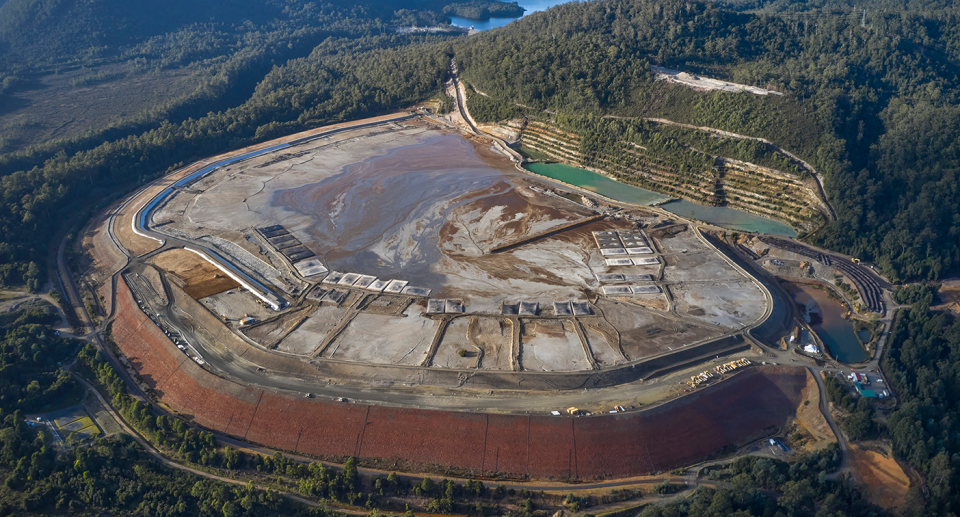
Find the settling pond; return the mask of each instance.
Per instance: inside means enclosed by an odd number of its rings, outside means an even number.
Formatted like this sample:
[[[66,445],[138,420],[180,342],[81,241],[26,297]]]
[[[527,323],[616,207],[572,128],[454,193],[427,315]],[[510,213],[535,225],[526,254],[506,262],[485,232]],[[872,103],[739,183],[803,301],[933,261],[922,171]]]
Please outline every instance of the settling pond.
[[[824,289],[817,289],[812,286],[792,283],[783,283],[806,320],[828,348],[832,356],[844,363],[858,363],[867,359],[867,353],[860,344],[861,340],[865,342],[870,339],[870,330],[862,330],[859,334],[855,332],[852,323],[842,317],[846,309],[831,298]]]
[[[596,173],[564,164],[554,163],[549,164],[531,163],[523,166],[531,172],[586,189],[614,200],[644,205],[649,205],[667,200],[668,196],[616,181]],[[684,200],[675,200],[660,205],[661,208],[681,217],[696,219],[714,225],[733,230],[782,235],[795,238],[798,234],[787,224],[731,208],[704,206]]]

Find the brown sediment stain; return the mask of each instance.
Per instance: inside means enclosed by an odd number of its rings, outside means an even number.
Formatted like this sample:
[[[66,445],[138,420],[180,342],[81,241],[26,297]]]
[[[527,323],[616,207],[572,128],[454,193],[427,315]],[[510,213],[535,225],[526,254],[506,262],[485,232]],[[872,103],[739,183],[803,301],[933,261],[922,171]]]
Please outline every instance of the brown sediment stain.
[[[358,271],[384,278],[402,278],[414,285],[432,288],[434,297],[458,295],[485,299],[484,304],[511,291],[519,281],[537,288],[544,296],[557,297],[584,296],[583,287],[594,276],[588,265],[591,251],[596,252],[590,230],[626,227],[630,225],[587,225],[538,241],[535,245],[492,256],[485,253],[489,248],[574,222],[594,213],[586,208],[527,189],[529,182],[498,154],[453,134],[423,138],[418,144],[399,147],[343,168],[341,173],[313,184],[275,192],[271,204],[310,218],[307,227],[289,228],[333,270]]]
[[[151,259],[152,264],[174,275],[181,283],[184,291],[194,299],[199,299],[231,289],[239,287],[239,283],[228,276],[212,264],[202,259],[195,254],[183,249],[172,249],[161,253]]]
[[[666,311],[669,307],[668,303],[662,294],[654,297],[644,297],[631,299],[629,303],[645,308],[660,311]]]
[[[292,311],[255,325],[242,329],[242,332],[248,337],[266,348],[275,348],[279,342],[298,327],[302,322],[316,310],[316,306],[308,305],[299,309]]]
[[[630,303],[616,303],[606,300],[600,300],[599,305],[606,319],[620,334],[621,349],[628,359],[633,360],[676,349],[707,338],[719,336],[720,331],[645,312],[639,312],[632,308]]]
[[[599,318],[591,321],[587,320],[588,321],[581,320],[585,327],[589,328],[599,333],[606,341],[609,346],[616,351],[620,351],[620,334],[610,323],[605,320]]]
[[[490,249],[561,225],[581,219],[587,212],[572,206],[573,210],[562,210],[545,203],[538,203],[533,198],[523,195],[514,187],[504,182],[500,182],[490,187],[481,197],[454,206],[451,211],[451,217],[440,230],[441,239],[439,243],[441,250],[460,225],[468,226],[471,241],[485,252]],[[494,218],[489,217],[495,210],[500,214]],[[486,226],[479,226],[482,221]]]
[[[510,358],[512,334],[513,334],[512,325],[509,320],[497,318],[483,318],[473,317],[468,332],[469,339],[482,350],[482,354],[478,361],[477,368],[490,369],[509,370],[511,362]]]
[[[521,338],[531,339],[540,335],[551,338],[559,338],[564,337],[565,333],[561,322],[556,320],[540,320],[526,321],[522,320],[522,329]]]
[[[440,231],[440,248],[446,251],[445,255],[455,259],[457,263],[472,265],[499,279],[529,280],[532,276],[540,283],[559,286],[569,285],[569,279],[561,277],[545,268],[532,264],[522,257],[523,247],[501,253],[476,256],[452,252],[459,247],[452,236],[459,228],[455,222],[448,222]],[[591,232],[625,228],[629,224],[607,221],[599,221],[544,238],[538,243],[546,243],[551,241],[571,244],[580,249],[583,261],[587,260],[586,250],[597,247]],[[490,245],[492,247],[499,244],[498,242]],[[511,237],[503,242],[517,238]],[[558,221],[558,226],[563,223]]]

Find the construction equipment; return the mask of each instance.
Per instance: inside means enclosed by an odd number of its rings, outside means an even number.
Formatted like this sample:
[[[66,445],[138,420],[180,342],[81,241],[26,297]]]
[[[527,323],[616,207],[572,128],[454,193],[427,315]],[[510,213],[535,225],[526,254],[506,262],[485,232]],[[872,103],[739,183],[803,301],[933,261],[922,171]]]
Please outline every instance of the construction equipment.
[[[744,367],[748,366],[752,364],[752,362],[744,358],[739,359],[739,360],[726,363],[720,366],[713,368],[716,372],[721,374],[725,373]]]

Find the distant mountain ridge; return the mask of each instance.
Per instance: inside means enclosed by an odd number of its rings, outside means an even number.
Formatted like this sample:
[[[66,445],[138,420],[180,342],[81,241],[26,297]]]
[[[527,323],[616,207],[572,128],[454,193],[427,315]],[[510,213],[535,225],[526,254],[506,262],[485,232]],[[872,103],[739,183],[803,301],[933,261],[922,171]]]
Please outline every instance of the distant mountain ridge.
[[[283,16],[283,2],[237,2],[227,5],[214,0],[141,0],[134,2],[119,0],[7,0],[0,7],[0,39],[8,44],[15,51],[37,53],[63,52],[92,47],[127,45],[169,31],[200,22],[240,22],[248,18],[254,20]]]

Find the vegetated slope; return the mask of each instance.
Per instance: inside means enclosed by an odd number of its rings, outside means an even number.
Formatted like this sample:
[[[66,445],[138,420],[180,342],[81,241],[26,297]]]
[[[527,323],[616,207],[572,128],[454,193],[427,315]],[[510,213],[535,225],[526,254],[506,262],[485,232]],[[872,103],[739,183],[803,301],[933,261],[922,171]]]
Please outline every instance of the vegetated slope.
[[[803,517],[818,515],[832,515],[848,517],[875,517],[886,513],[866,500],[853,484],[841,477],[835,480],[827,478],[826,472],[836,471],[840,463],[840,452],[837,444],[830,444],[827,448],[814,452],[795,454],[788,463],[776,459],[756,456],[744,456],[728,464],[703,469],[702,473],[707,478],[729,482],[730,488],[708,489],[702,485],[685,497],[678,497],[669,502],[646,505],[637,517],[725,517],[733,515],[743,517],[778,515]],[[765,491],[776,493],[776,497],[766,497]]]
[[[929,309],[936,298],[936,287],[914,286],[899,291],[895,297],[899,303],[911,303],[910,309],[899,311],[889,341],[889,351],[884,355],[883,370],[890,382],[890,391],[898,397],[898,405],[888,418],[888,430],[896,456],[908,462],[927,477],[921,494],[919,487],[912,487],[907,495],[907,507],[903,515],[951,515],[960,511],[960,493],[956,490],[960,469],[955,459],[960,452],[960,443],[957,439],[960,428],[960,409],[956,402],[960,394],[960,321],[948,312],[936,312]]]
[[[960,117],[957,67],[947,58],[957,53],[957,31],[938,21],[914,15],[878,17],[873,27],[862,27],[858,16],[815,16],[803,19],[735,13],[711,4],[675,1],[655,2],[639,1],[572,3],[531,15],[506,27],[457,43],[455,52],[465,79],[498,102],[528,106],[526,112],[594,113],[633,117],[656,117],[768,139],[805,160],[826,176],[827,193],[840,218],[815,237],[817,243],[878,263],[891,278],[936,277],[960,269],[960,222],[955,216],[960,194],[956,173],[960,167]],[[655,82],[647,66],[651,63],[783,92],[784,97],[719,92],[703,93]],[[927,52],[932,47],[948,49],[943,52]]]
[[[344,56],[372,52],[389,61],[392,49],[409,45],[414,52],[423,36],[400,36],[384,29],[388,23],[406,23],[443,18],[438,12],[445,2],[418,3],[408,0],[330,5],[291,1],[268,3],[274,18],[240,23],[197,20],[191,25],[179,28],[180,18],[157,15],[155,3],[117,9],[105,17],[127,17],[167,32],[151,37],[149,33],[124,32],[122,19],[116,32],[103,33],[102,46],[85,47],[83,40],[68,35],[74,23],[80,32],[96,32],[96,26],[82,21],[103,10],[112,10],[112,0],[99,0],[85,4],[17,0],[0,11],[9,41],[0,42],[8,51],[0,57],[0,104],[6,110],[18,105],[18,90],[36,88],[36,77],[55,73],[59,67],[89,67],[90,77],[81,76],[77,88],[121,82],[127,75],[150,78],[152,69],[161,77],[164,71],[187,67],[197,71],[199,85],[194,91],[158,107],[135,101],[137,92],[114,92],[118,114],[134,104],[132,115],[103,127],[92,127],[68,138],[40,143],[0,156],[0,223],[5,231],[0,247],[0,285],[26,284],[33,289],[41,284],[46,241],[61,223],[77,220],[78,210],[96,210],[99,205],[80,202],[86,195],[105,203],[121,189],[135,185],[184,160],[238,146],[272,132],[306,128],[315,123],[345,120],[411,103],[434,94],[445,71],[447,56],[438,69],[430,56],[436,47],[418,56],[407,54],[409,61],[373,70],[344,61]],[[266,88],[254,90],[275,65],[307,54],[314,63],[328,55],[336,58],[318,75],[299,81],[290,95],[272,96],[277,112],[262,99]],[[52,34],[43,40],[71,47],[62,53],[21,39],[31,31]],[[116,78],[104,77],[97,69],[107,65],[123,69]],[[172,12],[188,12],[190,4],[180,1],[169,6]],[[389,80],[364,76],[370,73],[398,76]],[[378,66],[379,60],[362,58],[365,65]],[[431,74],[425,84],[415,76],[425,72]],[[0,134],[0,153],[4,146],[4,134]],[[19,24],[25,27],[23,34],[14,30]],[[16,136],[5,141],[16,147]],[[148,22],[156,14],[162,21]],[[185,146],[183,138],[196,140]],[[232,111],[247,102],[248,108]],[[23,111],[32,118],[29,105]]]
[[[0,8],[0,40],[8,44],[13,53],[45,61],[61,59],[60,54],[88,53],[94,55],[111,52],[165,34],[191,27],[206,28],[221,31],[235,26],[270,25],[273,30],[281,26],[309,27],[325,21],[327,30],[362,19],[375,24],[412,23],[433,24],[448,21],[440,12],[448,1],[438,0],[415,2],[404,0],[354,0],[347,2],[311,2],[304,0],[242,0],[226,3],[219,0],[141,0],[134,2],[119,0],[10,0]],[[340,20],[331,20],[331,14],[336,14]]]
[[[244,1],[226,6],[207,0],[194,3],[177,0],[167,3],[148,2],[15,0],[0,10],[0,153],[8,153],[0,163],[0,170],[28,169],[61,151],[71,154],[100,143],[155,128],[164,120],[174,122],[237,106],[251,96],[255,86],[272,67],[293,58],[302,57],[327,38],[355,38],[393,32],[395,25],[431,24],[446,20],[440,11],[447,0],[430,1],[402,0],[375,2],[368,0],[322,4],[298,0]],[[91,103],[98,103],[95,113],[88,112]]]
[[[156,422],[154,415],[142,404],[133,403],[120,379],[90,344],[78,354],[82,341],[55,336],[53,328],[44,324],[27,323],[0,335],[0,434],[0,474],[5,479],[0,491],[0,512],[4,515],[69,515],[96,514],[170,516],[177,515],[224,515],[224,507],[231,515],[298,516],[316,515],[303,505],[281,498],[279,494],[242,486],[234,487],[162,466],[128,435],[121,433],[77,446],[72,444],[77,437],[65,432],[69,446],[59,448],[45,426],[27,418],[26,413],[45,413],[83,402],[86,389],[59,365],[71,362],[79,369],[91,364],[102,365],[102,369],[84,375],[101,380],[101,387],[120,392],[120,396],[105,395],[127,419]],[[205,435],[193,429],[178,436],[185,452],[195,450]],[[109,372],[111,383],[103,382]]]
[[[732,144],[730,140],[685,128],[640,120],[604,119],[593,116],[578,117],[560,114],[548,123],[529,121],[521,132],[523,147],[563,161],[596,168],[626,183],[707,205],[728,206],[786,222],[795,227],[808,231],[821,227],[830,217],[829,208],[819,199],[816,181],[792,160],[767,148],[766,144],[742,139],[739,144]],[[772,169],[737,157],[775,165]]]
[[[784,14],[824,14],[834,16],[848,16],[853,12],[865,24],[872,24],[880,16],[913,16],[917,15],[939,21],[943,21],[942,15],[947,14],[957,15],[955,3],[950,0],[868,0],[864,1],[848,0],[724,0],[719,3],[727,7],[745,11]]]
[[[0,10],[0,37],[15,50],[28,50],[49,55],[55,52],[128,44],[199,21],[208,22],[213,19],[236,22],[248,18],[259,19],[276,16],[282,7],[281,2],[232,2],[229,9],[225,9],[223,4],[212,0],[180,1],[141,0],[134,2],[110,0],[9,0]]]

